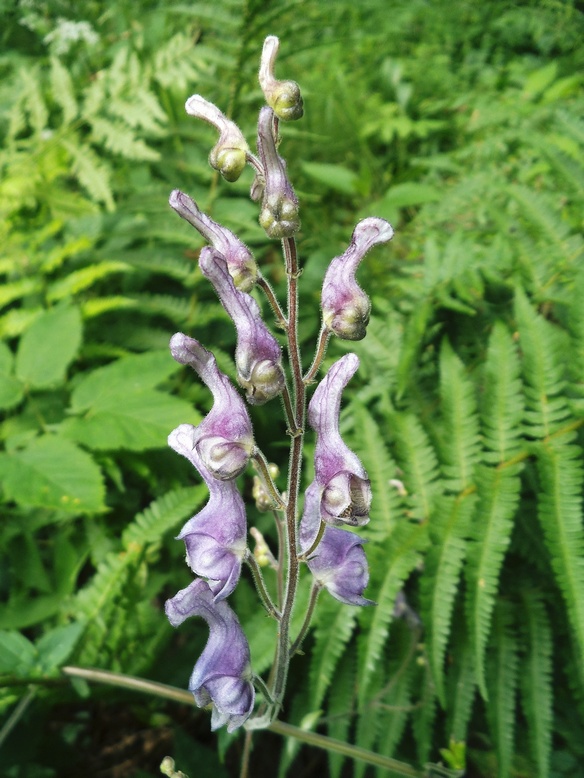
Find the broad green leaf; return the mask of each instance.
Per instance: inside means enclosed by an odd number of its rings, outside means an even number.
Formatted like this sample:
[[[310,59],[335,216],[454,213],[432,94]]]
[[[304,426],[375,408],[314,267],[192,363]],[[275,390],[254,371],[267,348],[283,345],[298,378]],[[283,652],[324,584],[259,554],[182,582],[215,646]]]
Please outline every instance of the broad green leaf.
[[[38,657],[42,671],[46,673],[53,671],[65,662],[72,652],[76,644],[84,629],[84,624],[80,622],[73,622],[73,623],[55,628],[43,635],[37,643]]]
[[[18,632],[14,631],[0,631],[0,674],[26,675],[33,665],[36,658],[36,650],[34,646],[25,636]]]
[[[56,436],[46,435],[35,439],[25,448],[0,455],[0,475],[5,497],[24,507],[36,507],[62,511],[75,515],[98,512],[105,509],[103,479],[99,468],[88,454],[70,441]]]
[[[178,398],[153,390],[148,390],[137,392],[125,392],[118,385],[116,393],[108,393],[106,387],[93,406],[84,415],[64,422],[61,429],[65,435],[94,450],[126,449],[136,451],[152,448],[165,447],[168,435],[179,424],[187,422],[197,423],[198,419],[190,404]]]
[[[12,370],[14,359],[11,351],[5,343],[0,342],[0,409],[9,409],[17,405],[23,397],[23,387],[20,381],[12,375]]]
[[[172,358],[168,349],[141,354],[126,356],[110,364],[92,371],[77,383],[72,393],[70,410],[75,414],[89,409],[93,411],[124,403],[127,394],[135,394],[154,388],[167,379],[172,373],[181,368]]]
[[[342,166],[333,164],[304,162],[302,166],[303,171],[311,178],[331,189],[340,193],[350,195],[354,195],[358,190],[358,184],[359,178],[355,172]]]
[[[16,375],[25,383],[34,388],[47,388],[63,382],[67,368],[76,355],[82,339],[82,325],[80,313],[77,308],[69,306],[60,306],[43,312],[24,333],[19,343],[16,359]]]

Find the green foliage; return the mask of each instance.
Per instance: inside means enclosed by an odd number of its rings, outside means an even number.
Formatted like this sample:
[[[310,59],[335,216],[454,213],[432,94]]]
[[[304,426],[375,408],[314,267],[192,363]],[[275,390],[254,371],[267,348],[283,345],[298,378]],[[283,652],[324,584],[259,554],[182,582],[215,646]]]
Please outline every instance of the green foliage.
[[[55,680],[64,661],[141,674],[184,687],[198,648],[174,638],[161,612],[164,598],[186,584],[173,534],[206,498],[203,488],[187,486],[192,471],[165,452],[167,434],[179,421],[197,423],[209,407],[207,394],[167,355],[168,338],[178,328],[213,346],[226,370],[234,341],[232,329],[195,267],[201,240],[165,206],[171,188],[181,187],[249,244],[275,289],[282,282],[247,195],[251,177],[227,189],[206,166],[214,131],[184,116],[183,104],[190,92],[200,92],[234,117],[252,141],[252,120],[260,98],[254,79],[263,36],[280,35],[282,68],[302,85],[307,108],[302,126],[285,129],[285,152],[302,207],[302,344],[310,358],[321,277],[329,259],[345,250],[355,219],[375,214],[392,220],[397,234],[389,249],[373,252],[358,272],[361,285],[372,292],[373,312],[366,340],[348,346],[359,354],[362,367],[347,393],[342,432],[368,468],[375,493],[366,544],[374,608],[342,608],[322,592],[311,631],[292,669],[284,717],[385,755],[421,764],[430,760],[486,778],[522,775],[581,777],[581,721],[584,714],[584,644],[582,491],[584,338],[582,213],[584,209],[583,16],[576,3],[451,3],[396,0],[390,18],[381,0],[335,4],[335,14],[316,0],[260,2],[84,4],[49,0],[2,9],[0,72],[0,496],[0,709],[15,710],[23,683]],[[245,583],[234,594],[258,672],[269,666],[272,636]],[[27,775],[63,774],[34,735]],[[84,749],[89,728],[78,719],[61,738],[70,760]],[[259,410],[261,446],[282,466],[267,411]],[[45,690],[47,704],[86,705],[64,686]],[[42,701],[16,726],[27,736],[42,730]],[[331,776],[368,775],[364,768],[330,756]],[[143,705],[142,721],[153,728],[162,711]],[[193,752],[190,721],[188,746],[177,722],[177,749]],[[8,752],[7,776],[20,778],[20,767]],[[283,755],[281,772],[295,772],[292,751]],[[76,39],[66,37],[68,22],[85,23]],[[254,735],[254,756],[271,742]],[[275,752],[269,752],[269,775],[277,773]],[[336,357],[347,344],[332,343],[329,356]]]

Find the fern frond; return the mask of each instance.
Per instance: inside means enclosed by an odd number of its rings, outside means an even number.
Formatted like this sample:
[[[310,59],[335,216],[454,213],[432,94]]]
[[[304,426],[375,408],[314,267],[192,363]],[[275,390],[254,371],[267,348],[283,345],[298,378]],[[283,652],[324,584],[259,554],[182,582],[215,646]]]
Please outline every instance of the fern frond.
[[[479,422],[473,384],[466,375],[466,368],[452,348],[447,339],[443,339],[440,355],[440,391],[442,403],[442,416],[440,429],[441,437],[439,452],[443,472],[447,481],[447,488],[459,493],[473,483],[473,472],[480,454]]]
[[[559,339],[560,333],[532,309],[523,291],[518,286],[515,297],[515,308],[523,357],[522,367],[525,380],[526,411],[525,416],[529,435],[535,438],[546,438],[558,430],[569,414],[569,408],[565,394],[564,366],[561,361],[562,343]]]
[[[366,529],[366,536],[375,542],[381,542],[391,534],[399,522],[405,516],[399,493],[390,486],[390,480],[396,476],[397,466],[388,451],[379,429],[379,424],[362,404],[356,401],[352,405],[355,422],[353,436],[356,443],[356,448],[368,472],[374,497],[370,513],[370,523]]]
[[[522,213],[534,230],[555,247],[563,251],[564,247],[564,242],[570,230],[569,225],[565,224],[559,217],[555,218],[556,212],[551,203],[546,196],[524,186],[515,184],[507,187],[508,191],[520,206]]]
[[[521,687],[523,711],[528,725],[528,732],[532,755],[537,768],[537,778],[548,778],[552,743],[552,635],[549,621],[542,598],[534,591],[523,591],[522,596],[522,623],[524,628],[526,648],[526,655],[522,662]]]
[[[466,613],[473,649],[475,653],[476,677],[482,695],[486,698],[487,691],[485,677],[484,653],[487,643],[492,613],[499,584],[499,578],[505,555],[510,543],[514,517],[519,503],[521,466],[499,468],[479,467],[476,473],[478,500],[476,513],[472,523],[472,541],[469,546],[466,574],[467,584]]]
[[[580,682],[584,684],[584,598],[581,594],[584,590],[584,530],[582,526],[582,484],[584,480],[584,471],[581,448],[574,445],[567,445],[559,439],[537,447],[537,466],[541,487],[538,503],[538,516],[551,558],[551,563],[557,582],[565,601],[568,618],[572,631],[581,670]]]
[[[97,282],[113,274],[130,272],[131,268],[123,262],[107,261],[96,263],[72,272],[52,283],[49,288],[47,294],[47,298],[51,303],[62,299],[70,297],[90,287]]]
[[[403,412],[390,416],[390,425],[395,441],[396,452],[399,466],[403,474],[402,480],[408,495],[406,499],[409,517],[419,521],[427,521],[432,513],[436,496],[441,489],[438,479],[440,473],[437,457],[428,437],[418,418],[412,413]]]
[[[67,139],[63,139],[61,143],[70,155],[72,162],[72,171],[81,185],[88,193],[93,200],[104,204],[109,211],[113,211],[115,207],[112,190],[110,185],[111,171],[88,145],[82,147]]]
[[[427,526],[422,525],[402,523],[389,538],[384,548],[370,548],[372,579],[369,590],[377,602],[377,606],[361,613],[360,620],[363,625],[358,644],[359,664],[358,682],[360,707],[366,702],[374,673],[379,663],[393,617],[396,598],[405,581],[419,562],[428,542]],[[377,572],[384,573],[382,581],[377,585]]]
[[[314,633],[315,640],[310,667],[310,710],[318,710],[332,681],[335,670],[347,643],[351,637],[356,623],[357,607],[348,607],[329,597],[322,597],[318,609],[317,615],[318,619]]]
[[[437,709],[437,698],[432,676],[429,667],[421,667],[423,675],[421,684],[420,705],[413,713],[413,730],[416,743],[416,747],[419,763],[425,764],[429,761],[434,737],[434,728]]]
[[[72,79],[70,74],[57,57],[51,57],[50,80],[51,90],[53,98],[63,112],[63,124],[68,125],[78,116],[79,110]]]
[[[351,725],[356,692],[355,686],[356,670],[356,664],[353,652],[347,651],[341,659],[335,675],[335,681],[330,690],[327,708],[327,728],[328,736],[348,743],[349,730]],[[329,751],[328,759],[331,778],[340,778],[341,773],[346,757]]]
[[[130,160],[154,161],[159,159],[159,152],[147,146],[143,139],[136,138],[134,131],[129,127],[127,123],[119,119],[113,120],[100,116],[91,118],[92,136],[92,143],[101,145],[113,153]]]
[[[516,454],[520,445],[521,433],[521,422],[524,410],[524,403],[520,375],[520,365],[516,346],[507,329],[501,322],[496,321],[488,345],[487,357],[484,368],[484,392],[481,407],[481,426],[484,446],[488,450],[484,454],[485,461],[495,464],[501,464]]]
[[[497,756],[498,765],[497,778],[509,778],[514,747],[515,708],[518,679],[518,658],[517,641],[513,629],[511,607],[504,601],[499,601],[495,614],[488,660],[488,668],[487,683],[489,695],[489,704],[487,708],[487,717]]]
[[[422,620],[427,630],[428,659],[439,699],[444,706],[445,700],[444,681],[444,661],[451,628],[451,622],[455,599],[458,591],[460,574],[466,553],[470,523],[476,504],[476,494],[464,494],[458,497],[450,496],[442,496],[437,500],[434,514],[430,520],[430,548],[426,556],[424,575],[421,581]]]
[[[459,742],[466,742],[468,734],[468,728],[476,692],[474,653],[469,639],[462,635],[455,643],[455,647],[453,651],[453,658],[448,673],[448,709],[447,738]]]

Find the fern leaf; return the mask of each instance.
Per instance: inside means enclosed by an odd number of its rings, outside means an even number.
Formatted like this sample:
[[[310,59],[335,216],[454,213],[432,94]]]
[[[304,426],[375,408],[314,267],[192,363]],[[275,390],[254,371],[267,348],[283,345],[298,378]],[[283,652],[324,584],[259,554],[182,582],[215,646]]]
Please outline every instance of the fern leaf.
[[[448,715],[447,737],[457,742],[467,742],[468,728],[475,696],[476,685],[475,676],[474,653],[469,640],[464,637],[456,642],[456,646],[453,652],[453,660],[449,668]]]
[[[580,448],[573,445],[562,445],[559,439],[537,448],[537,466],[541,487],[538,503],[538,517],[542,527],[546,544],[550,553],[552,566],[557,582],[565,600],[568,618],[573,632],[580,668],[584,668],[584,599],[582,595],[584,588],[584,531],[582,525],[582,487],[584,472]],[[584,671],[580,680],[584,682]]]
[[[424,574],[421,583],[422,618],[427,630],[428,658],[438,696],[443,705],[445,700],[444,681],[444,661],[451,628],[451,621],[455,598],[458,590],[460,574],[466,553],[470,521],[476,505],[476,494],[467,494],[456,498],[452,496],[441,496],[437,502],[434,516],[430,519],[430,534],[431,546],[426,558]]]
[[[515,703],[518,678],[518,664],[517,641],[512,628],[512,615],[507,602],[500,601],[496,610],[492,634],[492,644],[488,664],[489,668],[488,677],[489,705],[487,709],[487,717],[497,756],[498,766],[497,778],[509,778],[514,747]]]
[[[347,651],[342,657],[335,675],[335,682],[332,686],[330,691],[327,709],[327,724],[328,736],[344,742],[348,742],[354,703],[355,693],[356,664],[353,652]],[[346,757],[329,751],[328,759],[331,778],[340,778],[341,773]]]
[[[536,232],[555,247],[563,250],[565,241],[570,228],[559,218],[554,218],[555,212],[551,204],[544,195],[520,185],[508,185],[508,191],[520,206],[523,214]]]
[[[110,185],[110,170],[87,145],[81,147],[70,141],[63,139],[62,144],[71,156],[72,162],[72,171],[82,186],[86,190],[93,200],[104,204],[109,211],[113,211],[115,207],[112,191]]]
[[[522,601],[522,622],[524,626],[526,649],[526,656],[522,663],[522,681],[521,686],[523,711],[528,724],[528,732],[532,755],[537,768],[537,778],[547,778],[549,774],[552,734],[552,634],[545,607],[540,597],[532,591],[524,591]]]
[[[57,57],[51,57],[51,64],[50,77],[52,96],[63,112],[63,124],[68,125],[77,117],[79,112],[72,79],[70,74]]]
[[[143,140],[136,137],[134,131],[124,122],[120,120],[111,120],[97,116],[91,119],[92,135],[92,140],[94,144],[102,145],[112,153],[117,154],[126,159],[148,161],[154,161],[159,159],[159,152],[147,146]]]
[[[469,547],[468,562],[466,567],[467,589],[466,610],[468,625],[475,657],[477,683],[484,698],[487,694],[484,656],[503,560],[510,543],[514,517],[519,501],[521,468],[517,466],[508,469],[482,467],[477,470],[478,505],[472,524],[472,541]]]
[[[407,500],[409,517],[419,521],[427,521],[432,513],[436,496],[441,487],[437,482],[439,475],[439,467],[437,457],[425,431],[419,421],[412,413],[398,413],[390,418],[390,424],[395,440],[396,450],[399,466],[403,474],[402,478],[405,488],[408,493]]]
[[[126,548],[141,546],[159,542],[165,533],[177,528],[182,520],[196,512],[208,493],[204,485],[200,484],[194,487],[187,487],[175,490],[154,501],[129,524],[122,534],[122,545]]]
[[[505,326],[500,322],[496,322],[489,340],[488,352],[484,368],[484,392],[481,407],[481,424],[484,445],[487,450],[484,456],[486,461],[499,464],[504,462],[516,454],[520,445],[521,431],[521,421],[523,417],[524,407],[520,377],[520,365],[516,346]]]
[[[442,343],[440,358],[440,388],[442,404],[442,414],[440,456],[443,472],[447,480],[447,488],[453,491],[460,492],[472,484],[474,468],[480,452],[479,423],[473,385],[465,373],[465,367],[445,338]]]
[[[115,273],[126,273],[132,269],[126,263],[111,261],[104,261],[79,269],[56,281],[51,284],[48,290],[47,299],[52,302],[71,297],[81,291],[90,287],[98,281]]]
[[[390,486],[390,480],[396,476],[397,467],[389,453],[380,432],[378,423],[361,403],[355,402],[352,405],[354,416],[354,436],[356,440],[356,449],[363,461],[369,476],[374,497],[371,508],[370,517],[371,521],[367,528],[366,536],[376,542],[381,542],[391,534],[404,514],[399,493]]]
[[[525,416],[530,435],[535,438],[546,438],[558,430],[569,414],[569,409],[565,393],[564,368],[560,361],[562,347],[557,330],[533,310],[522,290],[517,287],[515,299],[515,308],[520,338],[520,344],[523,354],[523,372],[525,380],[526,412]]]
[[[406,579],[421,560],[421,555],[427,545],[428,537],[426,525],[403,524],[397,528],[383,549],[377,548],[377,559],[371,548],[372,562],[371,567],[374,577],[378,571],[386,571],[379,587],[373,580],[370,586],[371,594],[377,602],[377,606],[362,613],[360,618],[364,626],[359,639],[359,704],[363,705],[367,699],[373,676],[379,663],[393,617],[396,598]]]
[[[423,764],[427,763],[430,757],[431,750],[434,739],[434,726],[437,710],[437,699],[431,673],[428,667],[422,667],[423,674],[421,688],[420,703],[420,707],[413,712],[413,729],[418,757],[419,763]]]
[[[319,604],[317,625],[314,631],[315,639],[310,668],[311,689],[310,702],[310,710],[318,710],[332,681],[335,670],[346,645],[352,634],[355,626],[357,613],[357,607],[349,607],[330,598],[323,597]]]

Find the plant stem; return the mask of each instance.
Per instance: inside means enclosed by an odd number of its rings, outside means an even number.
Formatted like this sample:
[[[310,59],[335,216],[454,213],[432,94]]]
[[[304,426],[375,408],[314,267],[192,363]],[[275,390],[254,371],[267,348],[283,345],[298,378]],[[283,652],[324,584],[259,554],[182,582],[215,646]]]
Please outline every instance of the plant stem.
[[[285,545],[287,564],[284,595],[275,661],[275,673],[273,685],[273,697],[277,704],[281,705],[285,688],[290,658],[289,645],[289,631],[298,582],[299,564],[297,554],[297,510],[303,447],[305,407],[305,388],[302,378],[301,358],[298,341],[298,266],[296,244],[294,238],[284,238],[282,242],[287,275],[288,297],[288,352],[294,392],[293,421],[288,486]]]
[[[26,710],[36,695],[38,689],[34,686],[30,686],[26,695],[20,700],[0,731],[0,748],[12,730],[24,714]]]
[[[266,729],[286,737],[291,737],[301,742],[357,760],[386,769],[409,778],[424,778],[424,773],[407,764],[325,736],[310,732],[280,721],[275,721]],[[164,684],[108,671],[68,666],[61,669],[65,676],[83,678],[88,681],[107,684],[157,696],[184,704],[193,705],[193,693]]]
[[[292,658],[299,649],[308,630],[317,601],[322,586],[315,581],[311,590],[309,602],[304,621],[297,637],[290,649],[290,658]]]
[[[257,561],[252,552],[248,549],[245,557],[245,561],[250,567],[254,580],[255,585],[261,600],[269,615],[278,620],[282,617],[274,605],[266,588],[262,573]]]
[[[267,298],[271,308],[276,318],[278,324],[286,331],[288,327],[288,322],[283,312],[271,286],[267,280],[260,274],[257,279],[257,284],[264,292]]]
[[[262,479],[265,488],[272,498],[278,510],[286,510],[286,504],[282,498],[270,474],[268,463],[264,455],[259,448],[255,447],[251,456]]]
[[[327,327],[323,324],[322,325],[319,334],[315,356],[311,366],[303,379],[304,384],[307,385],[312,382],[322,363],[331,334]]]

